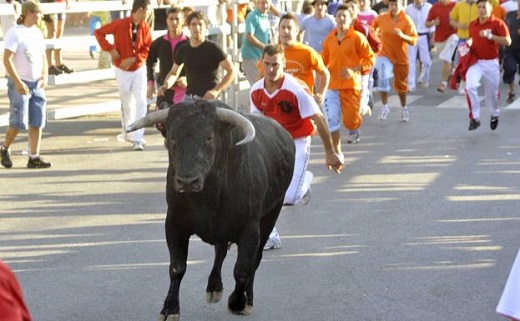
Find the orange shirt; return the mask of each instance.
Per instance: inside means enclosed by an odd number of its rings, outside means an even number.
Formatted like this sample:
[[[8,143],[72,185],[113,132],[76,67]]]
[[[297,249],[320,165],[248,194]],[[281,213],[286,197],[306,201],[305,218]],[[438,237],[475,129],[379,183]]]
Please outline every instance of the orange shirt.
[[[105,51],[110,51],[115,48],[118,51],[120,58],[114,61],[115,66],[119,67],[122,61],[127,58],[133,57],[137,58],[135,62],[127,71],[134,71],[140,68],[146,61],[152,41],[151,32],[149,26],[144,20],[139,23],[135,45],[132,44],[132,16],[126,18],[116,20],[105,25],[95,31],[94,34],[101,48]],[[114,38],[114,43],[112,44],[105,39],[107,34],[113,34]]]
[[[493,15],[497,18],[504,20],[505,18],[506,12],[505,8],[498,4],[493,7],[492,14]]]
[[[417,43],[418,35],[412,19],[402,10],[397,15],[397,19],[394,21],[393,17],[390,12],[386,12],[379,15],[373,22],[374,29],[379,30],[379,36],[382,43],[382,49],[377,55],[387,57],[394,65],[404,65],[409,64],[408,55],[408,45],[414,45]],[[393,33],[395,28],[399,29],[406,35],[412,37],[412,41],[407,42]]]
[[[361,71],[357,72],[356,76],[346,79],[341,75],[341,71],[345,68],[353,68],[361,65],[364,70],[370,70],[375,62],[375,55],[370,46],[365,36],[357,31],[351,26],[347,31],[342,39],[338,42],[337,33],[337,29],[333,30],[323,41],[323,47],[322,56],[326,66],[329,70],[331,75],[329,86],[330,89],[354,89],[361,90]]]
[[[237,7],[237,21],[240,23],[244,22],[246,14],[247,14],[248,4],[238,4]],[[232,8],[227,8],[226,13],[227,11],[226,22],[231,23],[232,21],[233,16],[233,12]]]
[[[315,82],[314,75],[314,71],[320,74],[325,67],[321,56],[311,47],[298,42],[289,47],[284,47],[284,54],[286,61],[284,72],[285,72],[302,81],[307,85],[310,92],[313,92],[314,82]],[[258,65],[259,67],[260,75],[264,75],[263,65],[262,65],[261,60]]]

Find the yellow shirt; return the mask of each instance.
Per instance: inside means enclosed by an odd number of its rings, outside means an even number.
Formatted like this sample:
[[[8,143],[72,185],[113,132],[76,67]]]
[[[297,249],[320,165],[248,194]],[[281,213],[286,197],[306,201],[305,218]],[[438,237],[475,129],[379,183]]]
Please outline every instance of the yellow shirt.
[[[457,28],[457,34],[459,38],[463,39],[467,39],[469,36],[469,23],[478,18],[477,3],[475,2],[471,4],[466,1],[467,0],[462,0],[456,4],[450,13],[450,19],[467,25],[468,29],[463,29]]]

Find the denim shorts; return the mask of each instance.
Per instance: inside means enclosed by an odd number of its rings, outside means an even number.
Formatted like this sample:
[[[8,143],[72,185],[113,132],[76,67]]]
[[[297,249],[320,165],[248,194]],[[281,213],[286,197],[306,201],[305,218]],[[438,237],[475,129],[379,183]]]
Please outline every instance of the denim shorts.
[[[342,110],[340,96],[338,90],[334,90],[328,89],[325,94],[323,106],[326,121],[330,132],[334,132],[339,130],[341,126],[341,116]]]
[[[8,95],[10,103],[10,107],[9,126],[18,129],[27,130],[29,126],[39,128],[44,128],[46,121],[46,98],[44,90],[41,87],[39,81],[34,82],[22,80],[28,87],[30,92],[26,95],[20,95],[16,89],[14,81],[8,76]]]

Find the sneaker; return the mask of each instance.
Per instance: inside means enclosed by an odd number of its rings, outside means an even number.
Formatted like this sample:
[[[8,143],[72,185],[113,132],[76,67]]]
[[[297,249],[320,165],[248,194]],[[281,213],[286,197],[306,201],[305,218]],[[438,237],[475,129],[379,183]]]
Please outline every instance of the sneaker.
[[[510,92],[508,95],[508,96],[506,100],[507,103],[510,104],[515,100],[515,98],[516,94],[514,92]]]
[[[310,201],[311,200],[311,196],[312,192],[310,186],[309,188],[305,194],[298,203],[299,204],[303,205],[307,205]]]
[[[491,130],[495,130],[497,128],[499,121],[499,117],[497,116],[492,116],[490,120],[490,128]]]
[[[269,238],[264,246],[264,250],[278,249],[282,247],[281,241],[278,233],[276,227],[274,227],[269,236]]]
[[[5,148],[1,147],[0,152],[0,159],[1,165],[5,167],[6,168],[10,168],[12,167],[12,163],[10,155],[10,150]]]
[[[404,122],[408,122],[409,120],[409,112],[407,107],[406,106],[401,108],[401,120]]]
[[[409,87],[408,90],[409,93],[412,93],[416,91],[416,88],[414,87]]]
[[[69,74],[74,72],[74,70],[69,68],[64,64],[61,65],[57,67],[57,68],[63,72]]]
[[[135,151],[143,151],[144,149],[144,144],[141,142],[133,142],[132,149]]]
[[[360,140],[360,131],[358,130],[351,130],[353,131],[349,131],[349,134],[347,139],[347,143],[351,144],[354,143],[358,143]]]
[[[43,158],[38,156],[39,157],[32,159],[33,158],[29,158],[27,165],[27,168],[48,168],[52,166],[52,163],[43,161]]]
[[[422,87],[426,89],[429,88],[429,82],[423,82],[421,85]]]
[[[54,66],[49,67],[48,72],[49,75],[59,75],[63,73],[63,71],[58,68],[57,67],[53,65]]]
[[[479,120],[471,119],[470,122],[468,130],[470,131],[475,130],[480,126],[480,122]],[[498,118],[497,120],[497,125],[498,123]]]
[[[382,120],[386,120],[390,111],[389,107],[387,106],[382,106],[379,115],[379,119]]]

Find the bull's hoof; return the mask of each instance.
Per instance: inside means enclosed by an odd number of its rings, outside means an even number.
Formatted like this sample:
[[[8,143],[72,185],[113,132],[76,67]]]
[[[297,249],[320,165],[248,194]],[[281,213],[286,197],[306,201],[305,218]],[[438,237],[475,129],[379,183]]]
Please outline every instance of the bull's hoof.
[[[249,315],[251,314],[253,310],[253,306],[251,305],[246,305],[246,306],[243,310],[239,311],[233,310],[230,308],[229,309],[233,314],[238,315]]]
[[[230,295],[228,302],[228,308],[233,314],[244,315],[249,314],[251,309],[247,309],[247,298],[245,294],[237,295],[236,296],[235,292]],[[246,312],[249,310],[249,313]]]
[[[222,298],[222,291],[209,291],[207,292],[206,293],[206,299],[208,303],[215,303],[220,302],[220,301]]]
[[[180,316],[178,314],[165,316],[166,315],[160,314],[159,315],[156,321],[178,321],[180,320]]]

